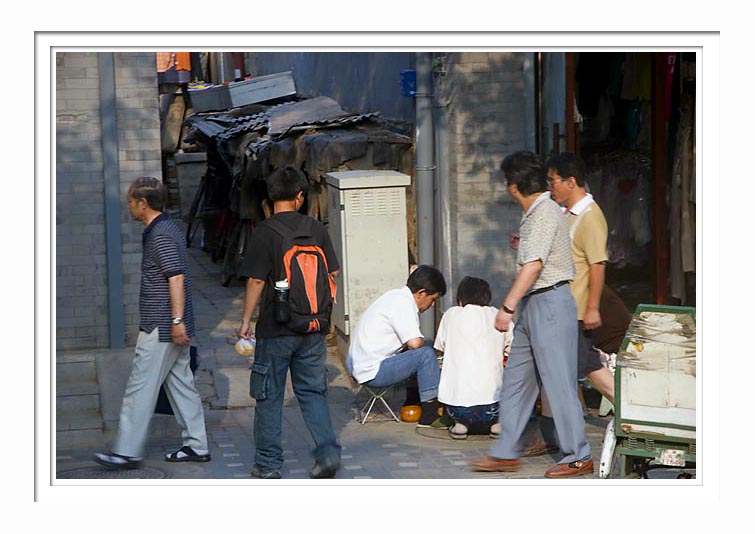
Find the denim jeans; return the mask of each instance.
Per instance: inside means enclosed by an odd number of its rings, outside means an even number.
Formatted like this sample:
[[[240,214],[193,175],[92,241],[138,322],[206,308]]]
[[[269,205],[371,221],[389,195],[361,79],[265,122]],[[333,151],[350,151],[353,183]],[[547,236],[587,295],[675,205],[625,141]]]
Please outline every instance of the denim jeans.
[[[446,409],[448,413],[454,420],[468,427],[474,423],[496,423],[499,417],[499,404],[497,402],[487,405],[479,405],[466,407],[464,406],[458,406],[446,405]]]
[[[341,447],[334,433],[327,401],[326,346],[324,336],[320,334],[309,334],[258,339],[250,380],[250,394],[256,401],[254,420],[255,464],[267,470],[279,470],[283,464],[283,454],[281,442],[282,428],[282,412],[287,373],[290,368],[292,385],[305,423],[315,444],[314,455],[316,463],[339,463]]]
[[[387,358],[381,362],[377,375],[371,380],[364,384],[368,386],[383,387],[395,384],[404,380],[416,373],[419,390],[420,401],[425,402],[436,398],[438,393],[438,387],[440,375],[440,370],[435,351],[431,346],[426,345],[417,349],[411,349]]]

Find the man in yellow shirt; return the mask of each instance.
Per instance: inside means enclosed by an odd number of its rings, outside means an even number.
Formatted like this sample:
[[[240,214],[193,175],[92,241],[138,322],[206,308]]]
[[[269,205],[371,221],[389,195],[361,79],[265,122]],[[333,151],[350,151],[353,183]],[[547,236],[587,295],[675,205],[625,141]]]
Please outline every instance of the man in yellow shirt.
[[[602,364],[599,354],[593,347],[592,331],[602,324],[599,308],[605,274],[605,264],[608,260],[606,247],[608,233],[606,220],[600,208],[586,189],[586,170],[584,161],[576,154],[562,153],[553,156],[547,161],[549,185],[552,199],[565,208],[565,215],[568,219],[572,253],[576,274],[569,287],[577,305],[579,329],[578,346],[578,379],[587,378],[597,391],[614,403],[614,381],[612,373]],[[558,450],[555,428],[546,396],[542,394],[543,415],[539,424],[545,441],[537,439],[524,448],[523,456],[533,456]]]

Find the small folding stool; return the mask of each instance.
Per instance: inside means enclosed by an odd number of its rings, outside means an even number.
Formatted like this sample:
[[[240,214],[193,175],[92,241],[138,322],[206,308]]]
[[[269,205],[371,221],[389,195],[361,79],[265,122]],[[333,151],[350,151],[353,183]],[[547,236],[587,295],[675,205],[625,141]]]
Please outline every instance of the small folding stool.
[[[361,387],[369,393],[370,397],[362,408],[359,413],[361,424],[365,424],[375,404],[379,399],[397,423],[399,422],[399,418],[391,408],[383,396],[391,389],[397,385],[391,385],[383,387],[372,387],[362,384]]]

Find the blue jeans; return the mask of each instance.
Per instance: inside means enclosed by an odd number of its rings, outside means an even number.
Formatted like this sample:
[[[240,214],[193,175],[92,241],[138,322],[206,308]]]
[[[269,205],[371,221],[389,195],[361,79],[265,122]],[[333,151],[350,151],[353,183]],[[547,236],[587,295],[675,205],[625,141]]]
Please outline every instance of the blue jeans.
[[[438,393],[438,387],[440,375],[440,370],[434,349],[428,345],[415,349],[411,349],[387,358],[381,362],[377,375],[371,380],[364,384],[371,387],[386,387],[401,382],[416,373],[419,390],[420,401],[425,402],[436,398]]]
[[[454,420],[468,427],[474,423],[486,423],[491,424],[497,422],[499,415],[499,402],[486,405],[478,405],[466,407],[464,406],[458,406],[446,405],[446,409],[448,413]]]
[[[256,401],[254,420],[255,464],[267,470],[279,470],[283,464],[283,453],[281,444],[282,424],[282,412],[287,372],[291,370],[291,381],[304,420],[315,444],[314,456],[317,463],[339,463],[341,447],[334,433],[327,401],[326,344],[322,334],[310,334],[258,339],[250,380],[250,394]]]

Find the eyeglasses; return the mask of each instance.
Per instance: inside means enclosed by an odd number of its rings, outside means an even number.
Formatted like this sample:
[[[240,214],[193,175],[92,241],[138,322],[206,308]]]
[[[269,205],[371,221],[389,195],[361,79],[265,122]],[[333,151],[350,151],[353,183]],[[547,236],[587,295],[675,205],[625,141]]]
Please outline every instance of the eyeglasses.
[[[555,183],[567,181],[567,179],[559,178],[561,179],[553,179],[549,178],[547,179],[548,185],[551,189],[555,184]]]

